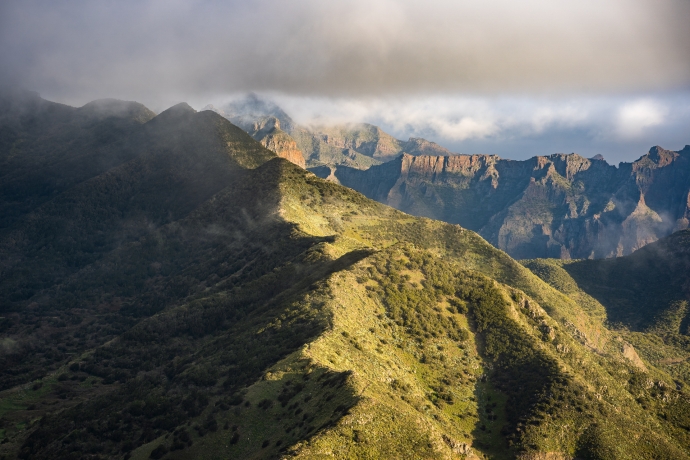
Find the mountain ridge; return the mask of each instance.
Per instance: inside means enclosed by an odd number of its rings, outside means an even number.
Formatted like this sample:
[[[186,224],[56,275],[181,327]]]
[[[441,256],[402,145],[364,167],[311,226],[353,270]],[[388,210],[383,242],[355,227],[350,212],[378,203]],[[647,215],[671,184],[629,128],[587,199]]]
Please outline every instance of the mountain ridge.
[[[674,153],[656,146],[635,162],[611,166],[603,160],[589,160],[574,154],[557,154],[520,161],[502,159],[494,155],[460,155],[451,157],[402,155],[391,162],[362,171],[344,166],[315,171],[322,177],[331,176],[342,184],[361,191],[368,196],[407,212],[460,224],[478,232],[493,244],[518,258],[550,257],[563,258],[590,258],[613,257],[627,254],[678,229],[687,228],[690,209],[687,202],[690,195],[690,145]]]
[[[636,349],[657,336],[645,330],[636,341],[606,323],[606,306],[545,280],[473,232],[459,226],[409,215],[323,179],[274,154],[219,115],[180,106],[126,132],[127,142],[113,146],[132,158],[60,191],[0,231],[0,260],[5,261],[0,282],[0,455],[12,458],[320,458],[326,455],[345,458],[513,458],[688,459],[690,418],[689,375],[675,373]],[[61,166],[52,170],[56,179],[71,172]],[[69,158],[82,153],[73,144]],[[52,130],[56,145],[63,140]]]

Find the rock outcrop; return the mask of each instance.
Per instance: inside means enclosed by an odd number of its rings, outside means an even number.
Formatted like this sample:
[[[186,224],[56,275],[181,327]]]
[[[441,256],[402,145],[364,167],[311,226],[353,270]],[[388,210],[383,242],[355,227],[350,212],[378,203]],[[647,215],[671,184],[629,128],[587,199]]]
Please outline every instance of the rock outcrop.
[[[536,157],[523,161],[504,160],[494,155],[414,156],[405,153],[392,161],[365,171],[339,166],[328,174],[340,182],[372,198],[412,214],[443,220],[477,231],[491,243],[517,258],[555,257],[560,258],[599,258],[625,255],[676,230],[687,228],[690,221],[690,145],[681,151],[669,151],[656,146],[634,163],[622,163],[617,167],[608,164],[602,157],[587,159],[575,154],[558,154]]]
[[[284,158],[302,168],[306,167],[305,159],[302,152],[298,147],[296,141],[288,134],[280,129],[280,121],[274,117],[270,117],[260,122],[255,123],[253,131],[250,134],[264,146],[275,153],[280,157]]]

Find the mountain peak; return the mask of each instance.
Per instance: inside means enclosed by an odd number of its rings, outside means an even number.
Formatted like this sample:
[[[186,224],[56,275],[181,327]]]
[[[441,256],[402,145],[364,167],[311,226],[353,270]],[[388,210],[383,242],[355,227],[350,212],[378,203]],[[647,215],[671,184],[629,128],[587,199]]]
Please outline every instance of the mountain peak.
[[[403,143],[403,148],[405,152],[415,155],[426,155],[449,156],[455,155],[454,153],[434,142],[421,138],[410,137],[407,142]]]
[[[171,107],[167,110],[165,111],[173,111],[181,113],[183,112],[192,113],[196,113],[197,111],[191,107],[188,103],[184,102],[181,102]]]
[[[283,109],[273,102],[268,100],[263,99],[255,93],[249,93],[242,98],[233,101],[227,104],[219,110],[215,110],[227,118],[232,122],[246,131],[250,131],[256,121],[263,118],[270,117],[274,117],[279,120],[282,129],[289,133],[293,130],[295,123]]]
[[[634,163],[637,163],[646,159],[651,160],[651,162],[655,164],[660,167],[665,166],[673,162],[675,158],[679,155],[678,153],[673,151],[667,150],[657,145],[651,148],[648,153]]]
[[[94,100],[88,103],[78,109],[79,113],[99,119],[111,117],[120,118],[129,118],[134,119],[143,123],[155,117],[155,113],[140,103],[132,101],[125,101],[111,98]]]
[[[188,117],[198,112],[186,103],[182,102],[173,106],[162,112],[153,119],[156,120],[176,120]]]

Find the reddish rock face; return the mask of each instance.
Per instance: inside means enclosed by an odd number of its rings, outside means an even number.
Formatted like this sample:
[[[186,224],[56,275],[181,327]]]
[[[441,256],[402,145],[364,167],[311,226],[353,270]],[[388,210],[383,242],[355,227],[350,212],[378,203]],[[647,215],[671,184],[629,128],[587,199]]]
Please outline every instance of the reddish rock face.
[[[628,254],[674,231],[687,228],[690,216],[690,146],[673,152],[656,146],[634,163],[622,163],[616,168],[600,158],[587,159],[575,154],[558,154],[521,161],[505,160],[493,155],[415,156],[404,154],[390,162],[361,171],[339,166],[333,174],[336,179],[372,198],[412,214],[438,219],[457,224],[476,231],[493,244],[516,258],[554,257],[559,258],[590,258],[613,257]]]
[[[254,124],[253,130],[250,134],[263,145],[280,157],[284,158],[302,168],[306,168],[306,163],[302,152],[298,147],[296,141],[288,134],[280,129],[280,121],[274,117],[269,117],[259,121]]]
[[[302,153],[297,146],[296,142],[286,133],[279,130],[275,130],[260,140],[261,144],[270,150],[274,152],[280,157],[284,158],[302,168],[306,168],[306,163]]]

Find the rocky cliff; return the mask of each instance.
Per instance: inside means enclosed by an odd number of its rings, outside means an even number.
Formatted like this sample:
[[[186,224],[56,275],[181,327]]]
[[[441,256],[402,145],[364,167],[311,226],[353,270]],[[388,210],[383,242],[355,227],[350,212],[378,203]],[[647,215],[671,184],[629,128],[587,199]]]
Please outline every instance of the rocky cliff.
[[[306,163],[302,152],[294,139],[280,128],[280,121],[274,117],[270,117],[260,122],[255,123],[253,131],[249,133],[263,145],[280,157],[284,158],[302,168],[306,168]]]
[[[362,171],[344,167],[331,168],[327,171],[315,170],[322,177],[330,176],[370,197],[412,214],[434,218],[461,225],[478,232],[493,244],[516,258],[552,257],[561,258],[599,258],[625,255],[676,230],[688,228],[690,212],[690,145],[679,151],[669,151],[657,146],[633,163],[622,163],[616,168],[600,158],[587,159],[575,154],[558,154],[521,161],[505,160],[493,155],[413,156],[405,154],[388,163]]]

